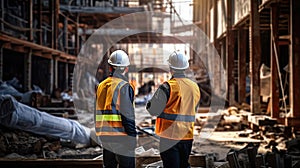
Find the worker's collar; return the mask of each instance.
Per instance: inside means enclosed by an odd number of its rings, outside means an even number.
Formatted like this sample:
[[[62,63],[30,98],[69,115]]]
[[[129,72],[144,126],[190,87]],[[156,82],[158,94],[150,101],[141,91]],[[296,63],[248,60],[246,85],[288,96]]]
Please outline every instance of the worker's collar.
[[[127,81],[128,81],[128,78],[122,74],[117,71],[110,73],[110,76],[113,77],[119,78],[124,80]]]
[[[183,71],[175,72],[177,71],[175,71],[172,76],[172,78],[185,78],[186,77]]]

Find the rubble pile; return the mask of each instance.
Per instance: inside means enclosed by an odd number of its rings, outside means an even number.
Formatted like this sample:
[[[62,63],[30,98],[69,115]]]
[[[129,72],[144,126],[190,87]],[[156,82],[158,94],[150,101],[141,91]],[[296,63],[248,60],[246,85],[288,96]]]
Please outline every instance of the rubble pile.
[[[49,137],[45,136],[37,135],[27,132],[19,130],[6,128],[4,127],[0,127],[0,157],[8,159],[72,159],[79,158],[81,159],[94,158],[102,154],[102,150],[99,146],[91,147],[87,147],[83,148],[78,144],[68,141],[57,138]]]
[[[258,153],[259,145],[260,144],[256,144],[250,143],[242,149],[236,151],[232,150],[228,153],[227,157],[230,167],[248,168],[249,166],[252,167],[267,167],[278,168],[282,167],[289,168],[298,168],[300,165],[300,139],[292,139],[294,140],[286,141],[286,145],[289,147],[285,150],[279,150],[276,145],[278,144],[273,141],[272,141],[271,145],[271,150],[265,153]]]

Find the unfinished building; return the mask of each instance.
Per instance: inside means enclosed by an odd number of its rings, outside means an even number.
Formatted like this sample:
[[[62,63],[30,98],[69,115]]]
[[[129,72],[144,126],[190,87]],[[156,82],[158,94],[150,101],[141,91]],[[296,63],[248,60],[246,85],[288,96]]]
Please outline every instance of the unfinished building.
[[[20,92],[26,92],[32,90],[37,86],[48,96],[54,93],[57,89],[61,91],[76,88],[77,101],[90,111],[88,99],[94,96],[93,90],[80,90],[80,88],[90,82],[91,89],[98,82],[104,79],[108,75],[107,56],[118,47],[126,50],[130,53],[131,61],[135,63],[130,68],[129,79],[135,81],[139,87],[151,80],[162,82],[169,77],[165,65],[164,50],[173,50],[175,44],[182,45],[183,51],[190,56],[191,72],[200,86],[203,106],[210,107],[213,95],[217,102],[222,102],[216,106],[222,106],[226,101],[226,107],[233,106],[247,110],[247,123],[256,133],[262,126],[278,124],[283,125],[290,138],[298,138],[300,121],[299,103],[300,87],[299,83],[300,63],[299,54],[300,22],[298,21],[300,1],[295,0],[191,0],[187,2],[178,0],[76,0],[72,1],[62,0],[1,0],[0,5],[0,81],[7,81],[12,80],[18,83],[16,89]],[[74,104],[58,104],[64,107],[48,107],[56,102],[45,97],[32,97],[30,105],[58,116],[78,119],[74,112]],[[189,5],[188,12],[192,12],[192,24],[183,22],[176,6]],[[205,44],[194,42],[203,34],[195,33],[195,26],[203,31]],[[196,162],[208,167],[205,157],[195,157]],[[103,54],[103,60],[94,65],[95,58]],[[93,47],[85,48],[89,42],[92,37],[95,41]],[[151,17],[144,17],[143,12],[155,12]],[[85,77],[87,72],[91,74],[92,79],[78,80]],[[170,33],[163,33],[166,23]],[[149,157],[147,163],[160,159]],[[14,165],[14,162],[1,162],[5,165]],[[90,162],[88,166],[97,167],[97,163]],[[217,51],[209,54],[211,47]],[[91,55],[83,60],[82,55]],[[197,51],[203,44],[205,49]],[[208,66],[217,71],[210,72]],[[226,71],[223,82],[223,68]],[[69,114],[57,113],[57,111],[63,111]],[[218,56],[217,60],[209,56]],[[86,164],[77,162],[77,166]],[[127,16],[133,16],[128,20]]]

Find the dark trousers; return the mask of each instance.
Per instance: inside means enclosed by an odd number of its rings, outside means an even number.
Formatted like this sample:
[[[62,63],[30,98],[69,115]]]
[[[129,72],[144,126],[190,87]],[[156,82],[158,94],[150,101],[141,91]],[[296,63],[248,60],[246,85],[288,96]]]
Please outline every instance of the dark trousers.
[[[103,160],[104,168],[135,168],[135,164],[134,149],[131,148],[131,149],[124,145],[119,143],[103,143]]]
[[[160,155],[163,162],[163,164],[164,168],[190,168],[190,165],[188,161],[190,153],[191,153],[192,145],[193,140],[184,140],[178,141],[178,143],[175,141],[162,138],[160,140],[160,149],[167,146],[169,144],[173,144],[173,145],[163,151],[161,151]]]

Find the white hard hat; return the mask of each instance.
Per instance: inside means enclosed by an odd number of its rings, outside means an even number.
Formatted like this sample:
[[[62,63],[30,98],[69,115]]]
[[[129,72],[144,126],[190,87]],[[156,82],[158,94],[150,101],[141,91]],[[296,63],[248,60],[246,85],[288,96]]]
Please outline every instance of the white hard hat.
[[[125,67],[130,65],[130,63],[128,55],[122,50],[117,50],[113,52],[112,52],[110,56],[109,55],[108,63],[113,66],[120,67]]]
[[[179,70],[184,70],[188,68],[189,66],[188,60],[186,56],[181,53],[179,53],[175,51],[169,56],[169,57],[168,61],[169,65],[172,69]]]

